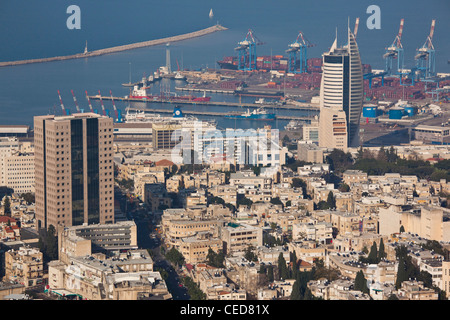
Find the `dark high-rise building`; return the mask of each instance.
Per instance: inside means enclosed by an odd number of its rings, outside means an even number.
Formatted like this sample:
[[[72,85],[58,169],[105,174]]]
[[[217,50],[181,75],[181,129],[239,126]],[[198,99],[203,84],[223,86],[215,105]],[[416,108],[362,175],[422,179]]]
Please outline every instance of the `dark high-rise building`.
[[[67,116],[57,116],[51,115],[34,117],[35,170],[36,182],[36,207],[37,229],[47,228],[51,225],[56,226],[71,226],[87,224],[114,223],[114,201],[113,122],[112,118],[91,113],[80,113]]]

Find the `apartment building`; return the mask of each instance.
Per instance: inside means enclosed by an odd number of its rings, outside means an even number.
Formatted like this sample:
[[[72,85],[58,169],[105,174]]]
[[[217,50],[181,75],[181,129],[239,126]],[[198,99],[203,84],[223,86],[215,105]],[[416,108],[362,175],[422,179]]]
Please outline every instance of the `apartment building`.
[[[250,246],[255,247],[262,246],[263,243],[262,230],[261,228],[252,226],[246,224],[242,224],[228,223],[222,230],[222,239],[224,243],[224,253],[226,254],[234,252],[244,251]]]
[[[44,283],[43,259],[43,255],[37,248],[21,247],[17,250],[12,249],[6,252],[5,253],[5,279],[12,282],[22,284],[26,287],[38,285]]]
[[[59,230],[58,237],[59,259],[66,263],[73,257],[87,256],[96,251],[109,252],[117,252],[123,250],[137,249],[137,225],[132,221],[125,221],[112,224],[102,224],[66,227]]]
[[[0,175],[3,181],[3,185],[13,189],[15,193],[21,194],[24,193],[35,193],[35,158],[33,153],[22,153],[17,151],[8,156],[3,157],[0,161],[2,162],[3,171]]]

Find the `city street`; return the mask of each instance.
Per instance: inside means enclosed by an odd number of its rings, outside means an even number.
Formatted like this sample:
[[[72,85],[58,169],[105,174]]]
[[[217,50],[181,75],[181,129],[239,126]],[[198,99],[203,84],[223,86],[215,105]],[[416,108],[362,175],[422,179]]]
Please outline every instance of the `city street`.
[[[168,277],[166,281],[169,291],[172,295],[174,300],[189,300],[187,290],[184,286],[180,286],[181,282],[179,276],[171,264],[165,258],[161,253],[161,240],[155,231],[149,229],[148,219],[134,219],[137,226],[138,238],[138,246],[143,249],[150,249],[152,253],[152,257],[154,262],[154,270],[162,269],[167,271]],[[152,235],[157,235],[153,239]]]

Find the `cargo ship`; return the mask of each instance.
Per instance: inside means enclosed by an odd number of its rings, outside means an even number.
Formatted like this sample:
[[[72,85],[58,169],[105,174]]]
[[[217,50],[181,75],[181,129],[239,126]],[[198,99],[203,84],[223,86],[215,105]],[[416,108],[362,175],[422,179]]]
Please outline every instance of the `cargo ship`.
[[[139,99],[147,101],[166,101],[181,102],[185,101],[194,102],[208,102],[212,99],[204,94],[204,95],[200,97],[193,95],[179,95],[173,92],[163,92],[159,95],[149,94],[146,87],[140,87],[139,85],[135,85],[132,91],[129,96],[125,96],[125,98],[135,99]]]
[[[217,63],[221,69],[236,70],[238,69],[238,62],[237,57],[225,57],[223,60],[219,61],[217,61]]]
[[[272,121],[270,120],[275,120],[276,116],[275,114],[271,113],[267,113],[267,111],[261,107],[250,112],[249,110],[243,113],[229,113],[225,115],[225,117],[235,119],[239,119],[260,120],[267,120]]]
[[[281,91],[271,91],[257,90],[253,90],[245,89],[241,87],[238,87],[234,92],[235,95],[245,96],[260,97],[279,99],[284,97],[284,93]]]

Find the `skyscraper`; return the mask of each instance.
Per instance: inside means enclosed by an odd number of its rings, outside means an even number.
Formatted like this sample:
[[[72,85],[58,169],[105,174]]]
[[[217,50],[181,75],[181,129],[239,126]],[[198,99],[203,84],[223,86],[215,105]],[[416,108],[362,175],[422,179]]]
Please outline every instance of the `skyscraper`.
[[[113,126],[112,118],[91,113],[79,113],[68,116],[57,116],[51,115],[34,117],[35,165],[36,187],[35,186],[37,228],[47,228],[51,225],[56,226],[70,226],[86,224],[109,223],[114,223],[114,201]]]
[[[348,28],[348,40],[347,45],[340,47],[337,46],[337,36],[329,52],[323,54],[323,69],[320,92],[319,144],[320,147],[337,148],[345,150],[349,147],[359,147],[359,123],[362,110],[363,96],[363,74],[361,61],[357,44],[353,34]]]

